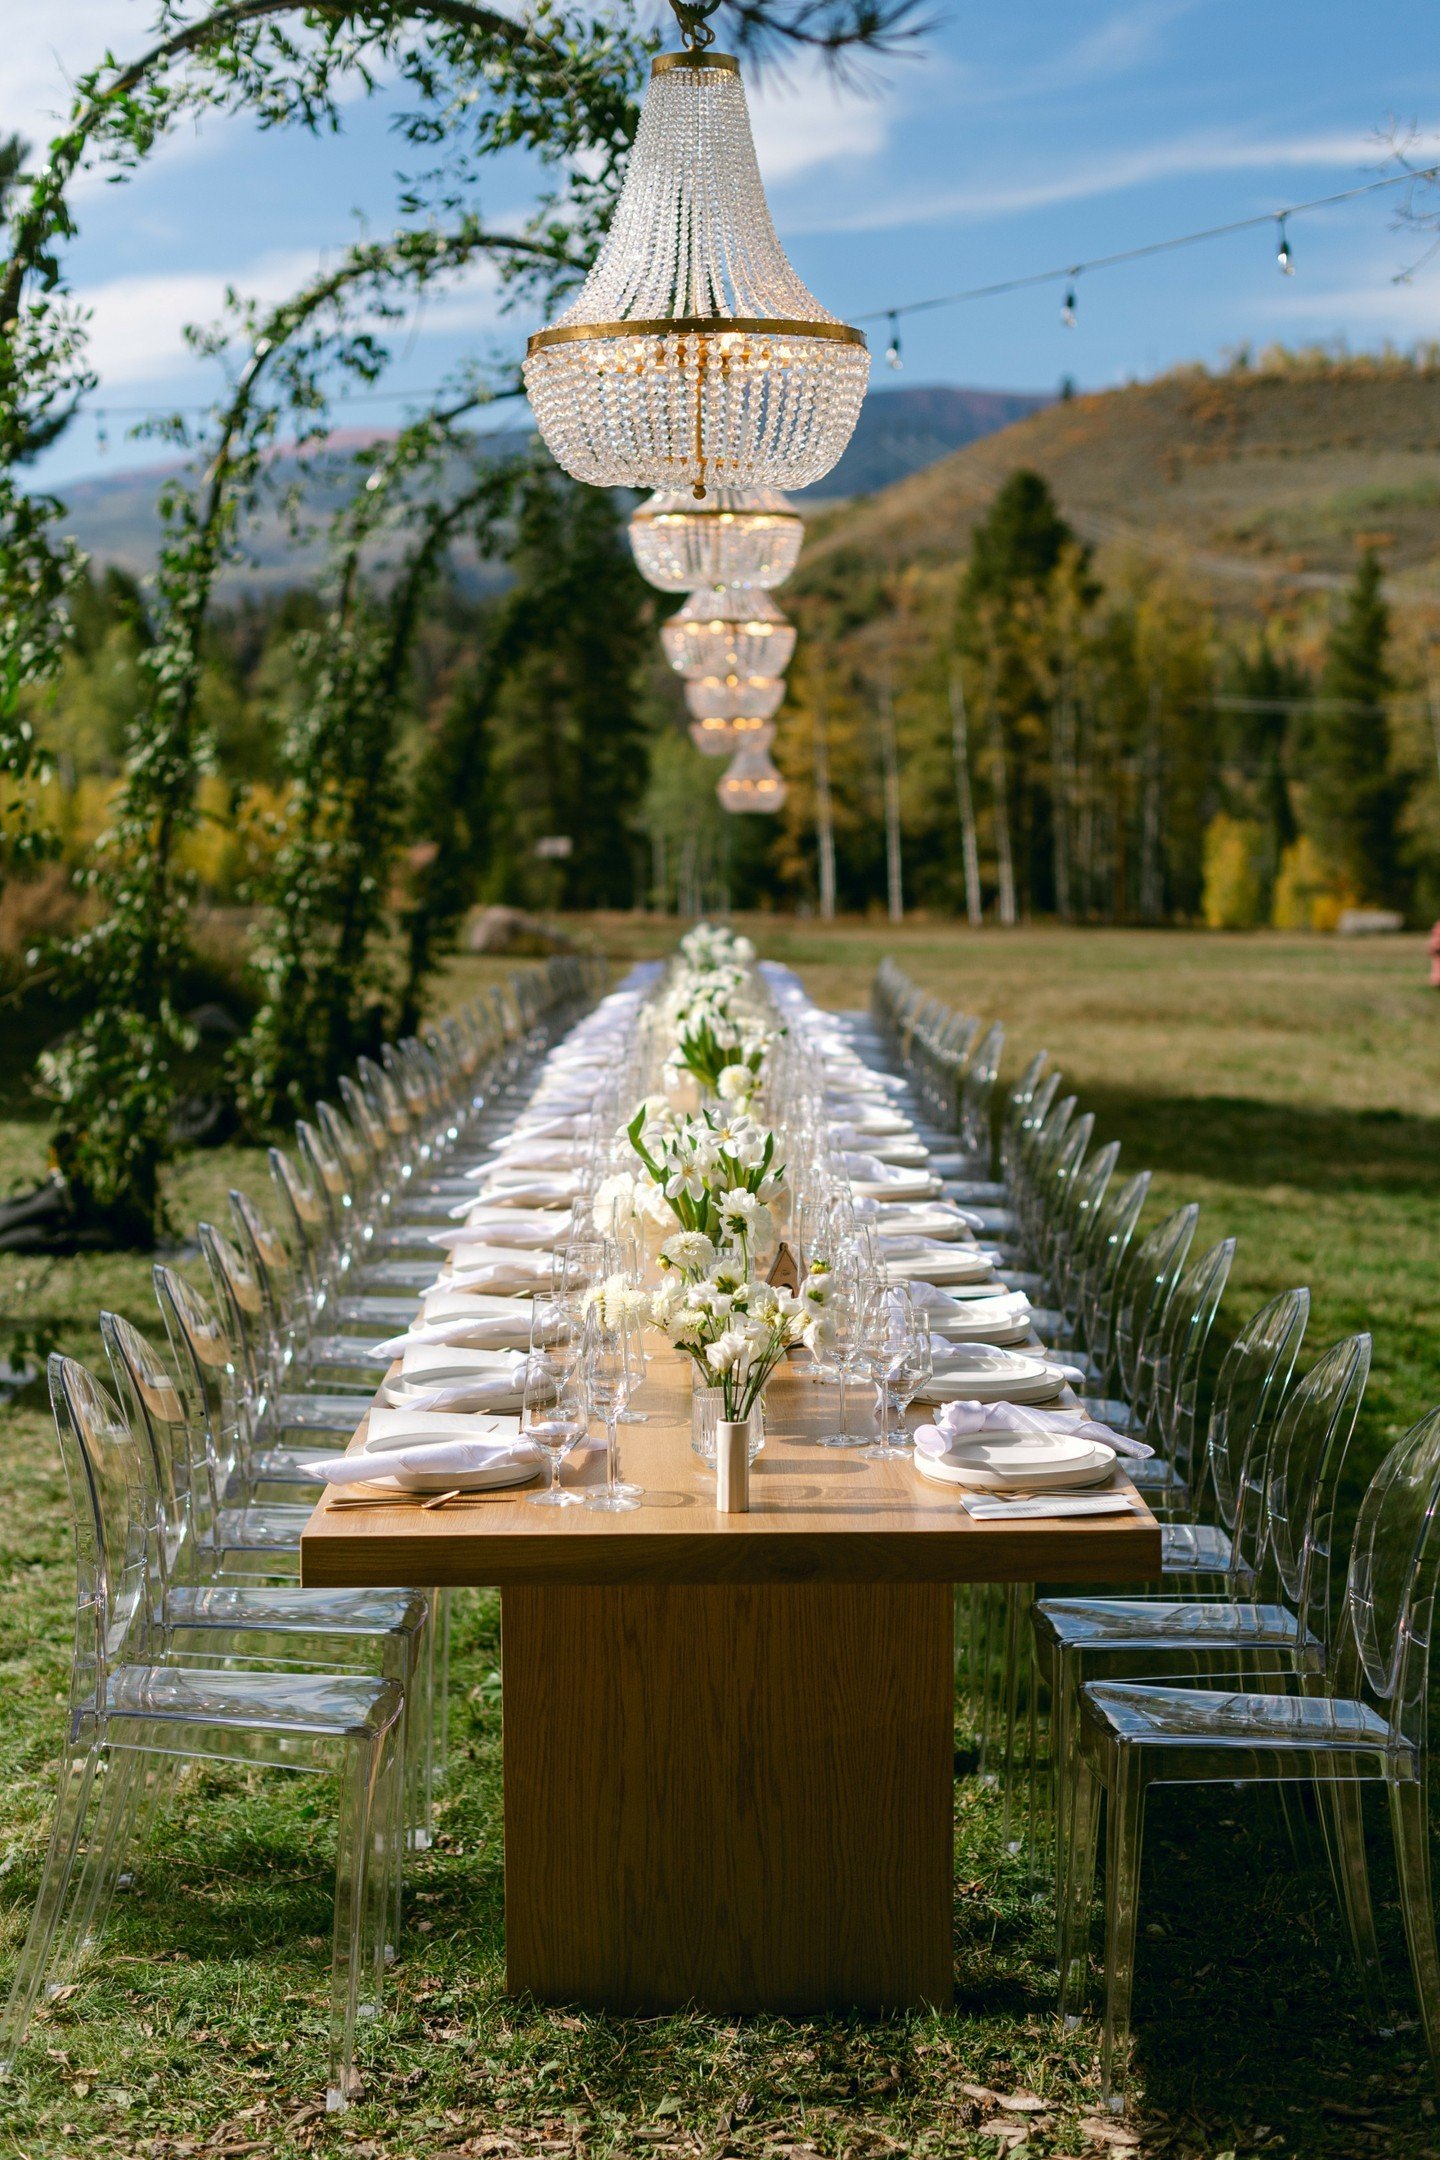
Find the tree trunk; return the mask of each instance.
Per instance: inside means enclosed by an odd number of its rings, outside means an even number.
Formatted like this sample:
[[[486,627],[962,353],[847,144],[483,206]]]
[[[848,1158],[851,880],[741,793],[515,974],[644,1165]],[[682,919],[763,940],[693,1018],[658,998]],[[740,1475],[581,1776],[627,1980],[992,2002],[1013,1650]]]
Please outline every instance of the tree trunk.
[[[836,913],[836,866],[832,804],[828,760],[828,739],[826,715],[822,699],[816,706],[814,728],[814,780],[818,867],[819,911],[822,921],[833,921]]]
[[[1018,919],[1009,808],[1007,765],[1002,719],[992,693],[988,703],[988,716],[992,743],[994,808],[999,893],[998,898],[998,916],[1001,924],[1013,926]]]
[[[901,924],[904,918],[901,843],[899,778],[893,706],[888,679],[882,685],[880,705],[880,727],[884,782],[888,918],[892,924]]]
[[[949,675],[949,693],[957,802],[960,822],[967,919],[972,926],[979,926],[983,920],[978,847],[968,749],[968,726],[962,677],[958,664],[952,660]]]
[[[1161,847],[1161,783],[1160,701],[1159,690],[1157,685],[1150,690],[1149,723],[1144,760],[1139,903],[1142,917],[1149,921],[1161,920],[1164,910],[1164,886]]]

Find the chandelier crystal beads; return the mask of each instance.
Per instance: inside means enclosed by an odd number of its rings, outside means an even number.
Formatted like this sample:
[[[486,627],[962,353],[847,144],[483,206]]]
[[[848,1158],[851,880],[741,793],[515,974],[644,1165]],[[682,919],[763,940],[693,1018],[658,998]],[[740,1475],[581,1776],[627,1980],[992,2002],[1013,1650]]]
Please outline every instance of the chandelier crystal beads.
[[[628,526],[631,545],[639,571],[651,585],[665,592],[686,592],[710,586],[745,586],[772,590],[792,575],[803,543],[803,521],[777,490],[714,488],[701,505],[682,492],[657,493],[634,513]]]
[[[690,492],[701,501],[715,488],[804,487],[831,470],[851,436],[866,386],[869,358],[863,335],[827,312],[799,279],[779,243],[763,192],[739,67],[732,56],[690,49],[656,57],[616,214],[579,296],[556,320],[529,340],[523,376],[540,432],[556,461],[578,481]]]
[[[772,720],[783,699],[785,687],[783,679],[733,674],[721,676],[704,675],[685,682],[686,704],[694,720],[702,722],[726,722],[752,718],[760,722]]]
[[[745,588],[697,590],[661,629],[662,643],[671,665],[686,678],[739,677],[780,677],[790,662],[797,634],[767,593]]]
[[[768,747],[773,740],[775,732],[773,725],[750,716],[731,720],[712,720],[691,722],[689,730],[691,739],[697,749],[707,756],[727,755],[748,747]]]
[[[741,748],[717,786],[717,797],[726,811],[773,813],[781,808],[788,792],[786,783],[769,756],[768,746]]]

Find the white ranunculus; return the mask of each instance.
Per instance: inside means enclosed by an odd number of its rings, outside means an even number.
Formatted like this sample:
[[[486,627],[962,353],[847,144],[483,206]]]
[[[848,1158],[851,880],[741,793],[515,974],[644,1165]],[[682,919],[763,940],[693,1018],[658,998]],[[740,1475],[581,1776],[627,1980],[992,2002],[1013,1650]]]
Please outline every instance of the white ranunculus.
[[[709,1266],[716,1256],[714,1243],[703,1232],[693,1231],[680,1231],[661,1245],[660,1257],[674,1267],[686,1270],[703,1269]]]
[[[730,1103],[745,1103],[758,1087],[758,1076],[742,1063],[726,1065],[717,1076],[717,1090],[722,1099]]]

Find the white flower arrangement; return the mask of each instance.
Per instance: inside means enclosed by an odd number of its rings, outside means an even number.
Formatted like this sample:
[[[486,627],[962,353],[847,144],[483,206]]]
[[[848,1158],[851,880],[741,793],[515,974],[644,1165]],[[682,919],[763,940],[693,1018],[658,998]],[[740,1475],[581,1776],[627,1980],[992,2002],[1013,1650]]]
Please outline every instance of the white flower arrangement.
[[[748,1278],[722,1256],[704,1277],[682,1288],[678,1283],[665,1284],[649,1298],[649,1322],[693,1361],[702,1384],[721,1388],[726,1419],[746,1418],[787,1349],[804,1340],[808,1323],[802,1303],[794,1294]]]
[[[643,1168],[637,1183],[646,1178],[664,1199],[682,1231],[707,1240],[712,1258],[727,1245],[736,1244],[747,1272],[749,1248],[771,1223],[770,1204],[785,1193],[784,1167],[775,1162],[775,1136],[742,1110],[706,1111],[694,1118],[651,1121],[648,1104],[642,1104],[626,1131]],[[693,1274],[710,1265],[708,1259],[683,1260],[680,1242],[672,1238],[669,1265]]]

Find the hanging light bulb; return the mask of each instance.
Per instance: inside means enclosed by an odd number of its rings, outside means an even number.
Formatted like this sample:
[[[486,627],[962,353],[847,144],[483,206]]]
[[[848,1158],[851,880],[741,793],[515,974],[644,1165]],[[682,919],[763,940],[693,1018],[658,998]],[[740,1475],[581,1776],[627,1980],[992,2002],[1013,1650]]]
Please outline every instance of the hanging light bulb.
[[[1068,285],[1064,296],[1061,313],[1062,325],[1069,328],[1077,327],[1077,292],[1074,280],[1076,273],[1071,272],[1072,282]]]
[[[663,591],[678,592],[716,586],[750,586],[768,589],[780,585],[794,570],[803,541],[804,521],[777,490],[715,488],[701,505],[682,492],[659,492],[635,511],[627,528],[636,563],[648,583]]]
[[[764,722],[772,719],[783,699],[785,687],[782,679],[753,675],[728,674],[694,677],[685,682],[685,699],[691,715],[698,721],[723,723],[753,716]]]
[[[1286,215],[1282,214],[1277,219],[1278,233],[1277,263],[1282,275],[1291,276],[1295,273],[1292,253],[1288,239]]]
[[[897,372],[903,367],[898,317],[894,312],[888,316],[890,332],[885,354],[886,363]]]
[[[806,486],[830,471],[850,438],[865,390],[869,360],[863,333],[831,316],[801,282],[782,249],[764,196],[738,64],[730,55],[704,50],[712,36],[701,19],[713,7],[676,2],[688,47],[656,58],[619,203],[597,260],[576,300],[528,343],[524,379],[541,435],[556,461],[576,479],[595,485],[691,490],[701,500],[712,487]]]
[[[739,676],[780,677],[788,665],[794,649],[796,633],[767,592],[743,588],[705,588],[695,592],[661,630],[662,645],[673,668],[688,678]]]
[[[749,748],[766,748],[773,739],[775,727],[759,717],[748,715],[729,720],[706,719],[692,722],[689,731],[692,742],[701,753],[708,756],[728,755]]]
[[[747,747],[739,751],[717,786],[717,796],[723,808],[730,812],[774,813],[782,807],[788,791],[786,783],[770,758],[768,747]]]

